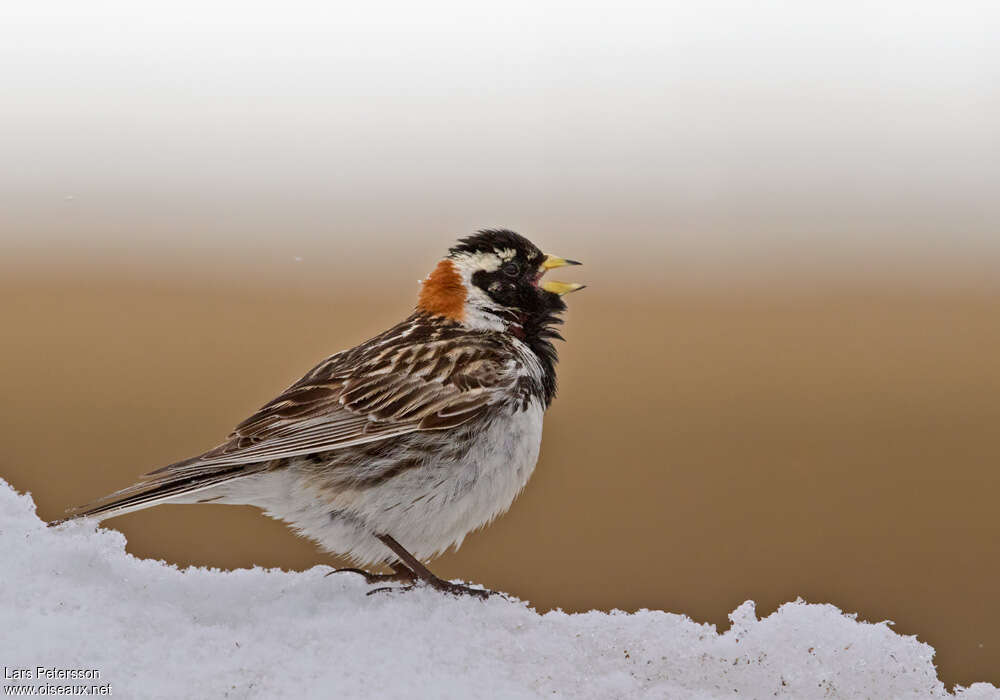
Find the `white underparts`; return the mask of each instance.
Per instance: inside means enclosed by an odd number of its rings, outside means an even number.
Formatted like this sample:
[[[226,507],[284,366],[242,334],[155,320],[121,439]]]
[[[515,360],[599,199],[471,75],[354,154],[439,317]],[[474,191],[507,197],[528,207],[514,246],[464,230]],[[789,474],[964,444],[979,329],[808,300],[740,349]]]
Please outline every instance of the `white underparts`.
[[[518,405],[498,412],[477,429],[478,436],[459,460],[433,454],[421,467],[403,471],[380,484],[359,489],[329,490],[318,484],[311,471],[294,463],[286,468],[241,479],[224,488],[226,492],[215,502],[252,505],[262,508],[269,516],[285,521],[301,534],[317,541],[325,550],[347,556],[362,565],[394,560],[394,556],[374,534],[389,534],[419,559],[427,560],[451,547],[458,547],[468,533],[481,527],[506,511],[526,484],[537,462],[542,432],[543,407],[534,399],[524,411]],[[427,432],[427,439],[441,441],[441,433]]]

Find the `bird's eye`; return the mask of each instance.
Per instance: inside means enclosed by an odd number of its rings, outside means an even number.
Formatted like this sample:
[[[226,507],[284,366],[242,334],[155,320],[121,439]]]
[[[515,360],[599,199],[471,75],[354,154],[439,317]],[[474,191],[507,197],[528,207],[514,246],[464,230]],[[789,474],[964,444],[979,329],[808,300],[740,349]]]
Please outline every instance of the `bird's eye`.
[[[513,278],[519,276],[520,272],[520,268],[518,264],[514,262],[509,262],[503,266],[503,273],[507,276]]]

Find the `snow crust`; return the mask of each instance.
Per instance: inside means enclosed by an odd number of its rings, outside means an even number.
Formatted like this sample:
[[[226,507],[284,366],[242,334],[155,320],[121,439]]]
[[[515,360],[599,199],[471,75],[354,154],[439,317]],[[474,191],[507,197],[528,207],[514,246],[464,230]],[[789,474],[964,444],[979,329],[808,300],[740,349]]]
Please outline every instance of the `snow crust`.
[[[460,599],[421,589],[402,594],[366,596],[369,587],[350,573],[327,577],[328,566],[305,571],[181,569],[126,554],[124,536],[83,520],[48,529],[35,515],[31,496],[17,494],[0,478],[0,664],[7,668],[99,669],[100,681],[3,680],[3,684],[111,683],[113,696],[145,698],[199,697],[280,698],[320,697],[451,698],[770,698],[951,698],[936,674],[931,646],[895,633],[887,623],[863,623],[830,605],[789,602],[772,615],[758,619],[751,601],[731,613],[732,628],[724,633],[680,615],[656,611],[539,615],[521,601]],[[996,687],[981,683],[954,692],[964,700],[1000,697]]]

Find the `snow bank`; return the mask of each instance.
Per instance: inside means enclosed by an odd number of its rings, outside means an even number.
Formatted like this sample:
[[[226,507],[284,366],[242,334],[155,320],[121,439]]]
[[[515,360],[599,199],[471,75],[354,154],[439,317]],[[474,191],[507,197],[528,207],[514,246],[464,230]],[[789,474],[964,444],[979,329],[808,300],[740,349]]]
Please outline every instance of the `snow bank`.
[[[680,615],[650,610],[636,613],[538,614],[519,601],[457,599],[426,590],[368,597],[361,577],[344,574],[325,578],[326,566],[299,573],[257,569],[228,572],[198,568],[183,570],[126,554],[123,535],[82,521],[48,529],[34,514],[34,502],[0,480],[0,544],[3,559],[0,592],[0,662],[7,675],[39,666],[60,671],[95,669],[100,677],[85,680],[5,679],[3,685],[109,685],[118,697],[283,697],[586,698],[723,698],[742,697],[835,698],[910,698],[949,697],[932,664],[933,649],[911,637],[896,635],[887,624],[861,623],[831,606],[790,603],[760,621],[749,601],[732,613],[733,629],[724,633]],[[1000,691],[986,683],[956,691],[965,700],[1000,697]]]

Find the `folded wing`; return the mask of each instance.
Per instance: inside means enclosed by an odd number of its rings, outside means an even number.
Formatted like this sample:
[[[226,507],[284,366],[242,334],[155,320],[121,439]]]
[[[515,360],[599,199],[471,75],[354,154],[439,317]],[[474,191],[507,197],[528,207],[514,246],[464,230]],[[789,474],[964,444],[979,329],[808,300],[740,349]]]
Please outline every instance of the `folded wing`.
[[[502,399],[516,379],[509,353],[503,353],[494,340],[470,343],[468,338],[415,343],[406,341],[409,334],[403,334],[397,342],[382,341],[360,353],[356,350],[331,356],[237,427],[224,443],[197,457],[172,464],[145,475],[143,482],[71,511],[73,517],[97,515],[109,517],[186,497],[226,482],[278,466],[286,458],[336,450],[387,439],[422,430],[447,430],[471,421]]]

